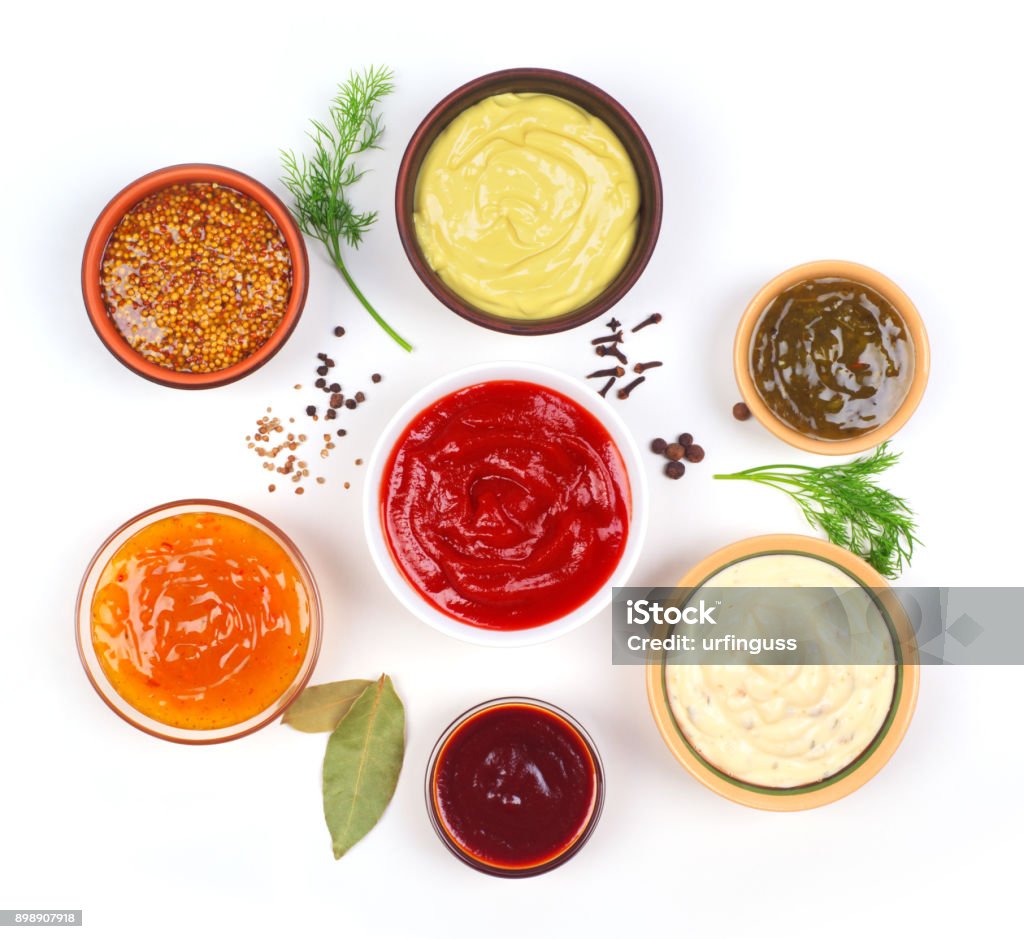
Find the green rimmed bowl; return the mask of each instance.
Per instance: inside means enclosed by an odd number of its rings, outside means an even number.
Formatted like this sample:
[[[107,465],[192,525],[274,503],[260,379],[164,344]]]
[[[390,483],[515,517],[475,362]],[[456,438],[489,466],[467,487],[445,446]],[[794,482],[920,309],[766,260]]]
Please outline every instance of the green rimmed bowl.
[[[750,807],[775,811],[795,811],[819,807],[845,797],[869,781],[887,763],[904,738],[916,706],[920,677],[913,626],[885,579],[861,559],[846,550],[816,538],[794,535],[765,535],[739,541],[714,552],[689,571],[677,586],[694,590],[716,574],[738,562],[764,555],[797,554],[832,564],[869,591],[880,607],[892,635],[897,660],[894,693],[887,718],[871,742],[851,764],[820,781],[790,788],[774,788],[747,782],[731,776],[704,758],[686,736],[673,715],[666,687],[666,663],[664,655],[653,655],[646,664],[647,695],[655,723],[668,748],[687,771],[708,788],[731,801]]]

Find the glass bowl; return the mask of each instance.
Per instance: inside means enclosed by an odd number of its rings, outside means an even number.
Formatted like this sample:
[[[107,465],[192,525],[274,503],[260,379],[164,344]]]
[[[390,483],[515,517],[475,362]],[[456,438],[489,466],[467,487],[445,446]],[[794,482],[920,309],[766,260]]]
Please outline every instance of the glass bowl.
[[[304,688],[311,676],[319,654],[322,632],[322,613],[319,591],[309,566],[295,544],[276,526],[255,512],[231,503],[214,500],[186,499],[159,505],[130,519],[115,530],[102,544],[88,565],[80,586],[76,603],[76,641],[80,659],[90,682],[103,701],[120,717],[136,728],[161,739],[183,744],[207,744],[224,742],[248,735],[277,719]],[[216,729],[179,728],[161,722],[143,713],[124,700],[114,688],[102,667],[92,641],[92,601],[99,578],[110,559],[127,540],[153,522],[187,512],[211,512],[243,520],[269,536],[288,554],[300,576],[310,600],[308,641],[305,656],[290,686],[276,701],[259,713],[239,723]]]
[[[599,753],[589,734],[571,715],[550,703],[529,697],[502,697],[483,702],[459,715],[441,734],[430,755],[425,776],[425,798],[428,815],[435,832],[448,850],[463,863],[477,871],[502,878],[521,878],[539,875],[559,867],[576,855],[593,834],[602,813],[605,791],[605,774]],[[555,856],[536,865],[524,867],[507,867],[485,862],[464,850],[450,834],[441,817],[435,790],[436,774],[439,760],[453,734],[469,720],[486,711],[516,705],[525,705],[548,713],[567,725],[578,737],[589,753],[595,774],[595,795],[587,820],[572,842]]]

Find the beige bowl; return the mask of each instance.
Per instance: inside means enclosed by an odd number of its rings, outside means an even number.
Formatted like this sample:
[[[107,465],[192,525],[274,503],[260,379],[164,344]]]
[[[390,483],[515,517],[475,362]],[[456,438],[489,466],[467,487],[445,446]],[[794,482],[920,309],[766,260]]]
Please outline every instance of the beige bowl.
[[[864,561],[842,548],[809,536],[779,534],[754,537],[726,546],[699,562],[679,583],[679,587],[695,588],[723,569],[747,558],[770,554],[802,554],[833,564],[873,593],[888,619],[899,658],[893,699],[887,719],[873,741],[853,763],[824,780],[793,788],[770,788],[732,778],[703,758],[682,732],[673,715],[666,690],[664,655],[651,656],[646,665],[646,684],[649,703],[658,730],[673,754],[689,773],[708,788],[730,800],[749,807],[778,811],[793,811],[818,807],[845,797],[869,781],[887,763],[904,738],[916,706],[920,677],[914,631],[904,609],[890,589],[887,581]]]
[[[930,365],[929,343],[921,316],[907,294],[888,278],[874,269],[850,261],[824,260],[802,264],[784,271],[761,288],[747,306],[739,322],[734,343],[734,371],[742,398],[758,421],[781,440],[806,451],[829,455],[845,455],[867,451],[889,439],[908,421],[920,402],[927,383]],[[777,417],[764,402],[757,389],[750,369],[750,348],[756,326],[768,304],[783,291],[802,281],[823,277],[840,277],[861,283],[876,291],[891,303],[907,325],[914,351],[914,373],[904,401],[887,422],[865,434],[842,440],[821,440],[806,435],[790,427]]]

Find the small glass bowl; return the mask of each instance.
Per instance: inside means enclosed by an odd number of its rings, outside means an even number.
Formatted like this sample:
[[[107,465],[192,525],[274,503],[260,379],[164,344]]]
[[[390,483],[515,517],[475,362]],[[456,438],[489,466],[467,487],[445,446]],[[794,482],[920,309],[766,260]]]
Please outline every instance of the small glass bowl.
[[[90,682],[103,701],[120,717],[136,728],[161,739],[182,744],[212,744],[237,739],[252,733],[277,719],[305,687],[313,672],[320,649],[322,633],[322,612],[320,595],[310,568],[299,550],[283,531],[260,515],[235,504],[215,500],[187,499],[162,504],[146,511],[125,522],[105,540],[89,563],[79,589],[76,604],[76,641],[80,659]],[[175,727],[162,723],[136,709],[118,694],[104,672],[93,645],[91,607],[99,577],[112,557],[128,539],[153,522],[187,512],[211,512],[240,519],[252,525],[274,539],[290,557],[301,577],[310,599],[309,637],[305,657],[291,685],[274,703],[259,713],[240,723],[221,728],[201,730]]]
[[[425,797],[428,816],[439,839],[454,856],[473,869],[493,876],[505,878],[524,878],[546,873],[562,865],[578,853],[591,836],[601,816],[605,793],[605,775],[600,755],[591,737],[578,721],[566,712],[547,702],[535,698],[510,696],[485,701],[459,715],[440,735],[430,755],[425,776]],[[435,794],[436,776],[439,760],[449,740],[467,721],[485,711],[516,705],[525,705],[548,712],[568,725],[579,737],[587,749],[593,764],[595,776],[595,799],[589,818],[579,835],[559,854],[537,865],[526,867],[505,867],[488,863],[468,853],[455,841],[442,821]]]

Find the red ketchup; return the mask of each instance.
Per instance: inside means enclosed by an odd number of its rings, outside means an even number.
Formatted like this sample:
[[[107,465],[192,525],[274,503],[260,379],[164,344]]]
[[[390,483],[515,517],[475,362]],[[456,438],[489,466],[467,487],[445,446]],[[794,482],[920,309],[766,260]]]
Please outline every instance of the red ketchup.
[[[516,702],[487,705],[458,724],[441,744],[432,770],[430,787],[435,824],[444,841],[472,866],[511,876],[541,872],[565,858],[574,847],[578,849],[596,823],[601,800],[602,775],[592,747],[568,717],[541,703]]]
[[[382,522],[390,552],[406,579],[429,603],[455,619],[477,627],[502,630],[526,629],[554,621],[583,605],[609,580],[623,554],[630,520],[630,488],[622,457],[606,429],[592,414],[562,394],[529,382],[500,380],[482,383],[448,394],[421,412],[401,434],[386,465],[381,492]]]

